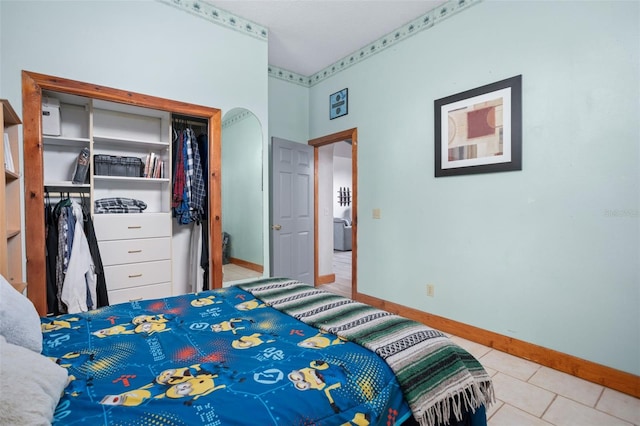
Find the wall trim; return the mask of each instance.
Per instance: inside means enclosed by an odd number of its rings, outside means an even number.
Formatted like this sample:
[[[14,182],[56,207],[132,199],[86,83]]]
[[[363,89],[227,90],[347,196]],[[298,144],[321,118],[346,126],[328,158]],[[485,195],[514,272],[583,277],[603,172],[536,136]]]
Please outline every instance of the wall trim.
[[[320,275],[317,276],[316,283],[318,285],[327,284],[335,282],[335,272],[334,274]]]
[[[243,260],[238,258],[230,257],[229,259],[230,263],[258,272],[262,273],[264,268],[263,269],[263,265],[261,265]]]
[[[223,129],[232,125],[236,124],[245,119],[254,115],[251,111],[245,109],[241,109],[241,110],[228,117],[225,117],[221,124]]]
[[[520,340],[428,313],[361,293],[356,293],[353,299],[422,323],[439,330],[495,349],[583,379],[627,394],[640,399],[640,376],[635,375],[590,361]]]
[[[269,76],[306,87],[313,86],[343,70],[364,60],[424,30],[432,27],[440,22],[473,5],[483,0],[450,0],[402,26],[373,42],[353,52],[340,60],[309,76],[305,76],[285,69],[269,65],[267,70]],[[205,0],[155,0],[177,8],[212,22],[264,41],[268,41],[268,29],[254,22],[236,15],[209,3]]]
[[[310,76],[306,77],[284,69],[269,65],[268,75],[272,77],[307,87],[311,87],[344,70],[358,63],[403,41],[422,31],[430,28],[463,10],[483,0],[450,0],[380,38],[353,52],[349,55]]]
[[[205,0],[155,0],[157,1],[172,6],[200,17],[209,21],[232,29],[264,41],[268,40],[268,29],[254,22],[236,15],[209,3]]]
[[[268,65],[268,76],[272,77],[292,83],[302,86],[307,88],[311,86],[311,79],[309,76],[305,76],[288,70],[271,65]]]

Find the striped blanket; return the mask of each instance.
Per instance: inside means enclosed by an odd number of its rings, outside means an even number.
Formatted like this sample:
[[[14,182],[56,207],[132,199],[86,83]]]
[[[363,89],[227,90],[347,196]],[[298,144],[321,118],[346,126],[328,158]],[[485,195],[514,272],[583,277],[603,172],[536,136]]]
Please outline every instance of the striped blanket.
[[[386,361],[394,372],[416,419],[423,426],[448,424],[452,412],[458,421],[462,419],[463,412],[494,402],[494,392],[490,377],[478,361],[468,352],[451,342],[443,333],[419,323],[296,281],[278,278],[270,278],[239,285],[265,303],[307,324],[357,343],[374,352]]]

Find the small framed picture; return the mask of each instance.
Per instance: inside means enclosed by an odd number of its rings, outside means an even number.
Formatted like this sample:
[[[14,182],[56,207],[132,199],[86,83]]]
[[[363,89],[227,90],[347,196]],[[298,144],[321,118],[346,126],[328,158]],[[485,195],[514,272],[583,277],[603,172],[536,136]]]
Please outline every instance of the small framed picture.
[[[348,89],[346,88],[330,95],[330,118],[331,120],[348,114]]]
[[[522,170],[522,75],[510,78],[440,99],[434,101],[435,153],[435,177],[507,171]]]

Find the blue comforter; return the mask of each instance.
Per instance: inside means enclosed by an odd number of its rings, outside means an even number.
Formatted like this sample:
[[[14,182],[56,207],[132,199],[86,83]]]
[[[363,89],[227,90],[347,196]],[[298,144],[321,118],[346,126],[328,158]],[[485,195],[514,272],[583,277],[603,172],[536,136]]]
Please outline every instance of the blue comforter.
[[[44,353],[69,370],[71,380],[55,412],[54,424],[165,425],[385,425],[400,423],[410,416],[410,410],[403,398],[395,377],[385,362],[367,349],[307,325],[262,303],[240,288],[231,288],[169,298],[120,304],[81,314],[42,318]]]

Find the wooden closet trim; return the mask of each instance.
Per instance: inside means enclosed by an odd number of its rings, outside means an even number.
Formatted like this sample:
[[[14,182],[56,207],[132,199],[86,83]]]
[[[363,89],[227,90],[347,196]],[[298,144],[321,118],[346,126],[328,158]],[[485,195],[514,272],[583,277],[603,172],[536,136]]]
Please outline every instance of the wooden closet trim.
[[[91,98],[143,107],[207,119],[209,127],[209,196],[210,270],[210,282],[213,288],[222,288],[222,238],[221,213],[221,110],[97,85],[22,70],[23,131],[24,173],[25,201],[25,239],[27,278],[27,296],[33,303],[41,316],[47,315],[45,238],[44,215],[44,182],[42,128],[42,90],[56,91]]]

